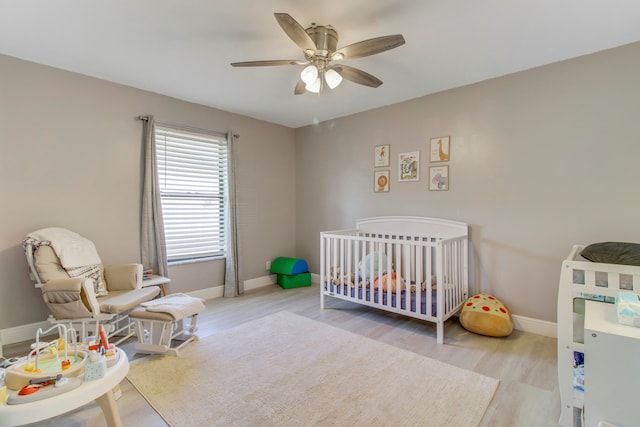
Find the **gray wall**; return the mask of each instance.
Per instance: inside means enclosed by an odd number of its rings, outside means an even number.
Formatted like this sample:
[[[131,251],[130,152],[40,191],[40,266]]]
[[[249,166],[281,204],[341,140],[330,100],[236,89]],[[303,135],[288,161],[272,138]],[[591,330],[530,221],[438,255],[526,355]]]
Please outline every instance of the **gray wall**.
[[[230,130],[241,135],[237,143],[238,173],[240,269],[245,280],[265,276],[265,261],[284,254],[293,254],[295,249],[295,151],[294,130],[285,127],[76,74],[0,55],[0,242],[0,329],[42,321],[49,315],[40,294],[28,278],[26,261],[20,244],[27,233],[43,227],[56,226],[69,228],[94,241],[105,264],[139,261],[139,231],[141,164],[141,123],[133,118],[142,114],[153,114],[158,120],[225,132]],[[221,286],[223,282],[224,262],[219,261],[170,267],[173,292],[185,292]]]
[[[449,218],[469,222],[473,247],[472,287],[491,292],[503,299],[515,314],[554,322],[559,266],[573,244],[612,240],[640,242],[640,206],[634,186],[640,181],[639,156],[640,43],[630,45],[331,121],[294,130],[221,111],[0,55],[0,238],[0,329],[41,321],[49,313],[27,277],[27,268],[20,244],[26,233],[45,226],[66,226],[94,240],[105,263],[139,261],[140,124],[134,116],[153,113],[159,120],[240,134],[238,176],[241,269],[245,280],[265,276],[264,261],[283,254],[295,254],[308,260],[313,271],[318,272],[319,231],[352,226],[356,218],[381,215],[419,215]],[[427,149],[430,136],[451,135],[450,191],[434,192],[427,191]],[[174,292],[185,292],[222,285],[222,262],[210,262],[170,268]],[[373,146],[391,143],[391,192],[373,194]],[[422,155],[420,182],[397,183],[397,153],[420,150]]]
[[[567,256],[573,244],[611,240],[640,242],[640,201],[636,187],[640,180],[640,103],[640,43],[634,44],[523,72],[296,130],[296,163],[306,171],[297,175],[297,255],[309,260],[312,271],[318,271],[319,231],[352,227],[356,218],[383,215],[419,215],[459,220],[469,223],[473,248],[472,290],[484,290],[499,296],[515,314],[555,322],[557,290],[561,261]],[[442,192],[427,191],[429,137],[451,135],[450,190]],[[373,193],[373,146],[391,143],[391,187],[388,193]],[[397,182],[397,154],[409,151],[421,151],[420,182]]]

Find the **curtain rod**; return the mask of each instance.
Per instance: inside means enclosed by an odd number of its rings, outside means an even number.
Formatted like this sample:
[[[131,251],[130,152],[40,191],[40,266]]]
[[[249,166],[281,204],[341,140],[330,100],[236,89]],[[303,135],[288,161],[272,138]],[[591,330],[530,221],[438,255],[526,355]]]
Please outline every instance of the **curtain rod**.
[[[204,129],[183,125],[165,122],[157,121],[156,119],[156,123],[161,126],[174,127],[183,130],[189,131],[193,131],[201,133],[213,134],[218,136],[223,135],[227,135],[228,133],[221,132]],[[152,116],[139,115],[135,119],[142,121],[148,121]],[[241,135],[237,134],[232,134],[234,138],[239,139]]]

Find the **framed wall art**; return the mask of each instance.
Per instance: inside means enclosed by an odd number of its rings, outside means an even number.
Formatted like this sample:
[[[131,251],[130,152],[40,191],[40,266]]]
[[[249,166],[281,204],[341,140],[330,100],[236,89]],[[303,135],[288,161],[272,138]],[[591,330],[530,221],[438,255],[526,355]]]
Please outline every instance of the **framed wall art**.
[[[390,171],[388,170],[381,171],[374,171],[374,193],[388,192],[390,183],[389,181]]]
[[[444,191],[449,189],[449,166],[429,166],[429,190],[434,191]]]
[[[450,160],[450,137],[448,136],[439,137],[431,138],[430,143],[430,162],[446,162]]]
[[[399,181],[419,181],[419,151],[414,152],[410,152],[404,153],[399,154],[399,161],[398,165],[399,175]]]
[[[374,167],[389,167],[390,163],[389,161],[390,151],[390,144],[383,145],[379,145],[375,147],[374,154]]]

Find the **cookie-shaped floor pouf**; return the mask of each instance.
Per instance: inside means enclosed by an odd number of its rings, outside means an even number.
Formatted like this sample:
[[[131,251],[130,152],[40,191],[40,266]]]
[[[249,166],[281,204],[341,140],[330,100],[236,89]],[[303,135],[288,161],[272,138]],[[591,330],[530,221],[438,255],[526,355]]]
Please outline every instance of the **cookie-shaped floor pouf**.
[[[464,304],[459,318],[463,327],[471,332],[487,336],[496,337],[504,337],[510,335],[513,330],[513,321],[510,312],[502,302],[493,296],[485,293],[481,293],[469,298]]]

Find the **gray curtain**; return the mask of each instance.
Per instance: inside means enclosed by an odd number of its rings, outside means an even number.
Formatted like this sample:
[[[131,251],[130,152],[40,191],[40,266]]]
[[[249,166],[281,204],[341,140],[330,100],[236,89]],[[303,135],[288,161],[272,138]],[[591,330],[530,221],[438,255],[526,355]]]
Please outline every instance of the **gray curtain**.
[[[227,242],[226,255],[225,274],[224,297],[235,297],[244,292],[243,283],[240,276],[238,260],[237,230],[236,209],[236,188],[235,165],[235,138],[232,132],[227,133],[228,155],[228,181],[225,204],[225,218]]]
[[[166,248],[159,184],[157,169],[155,134],[155,124],[153,116],[142,117],[143,123],[144,171],[142,195],[141,228],[141,260],[145,269],[152,268],[154,273],[167,278],[168,270]]]

